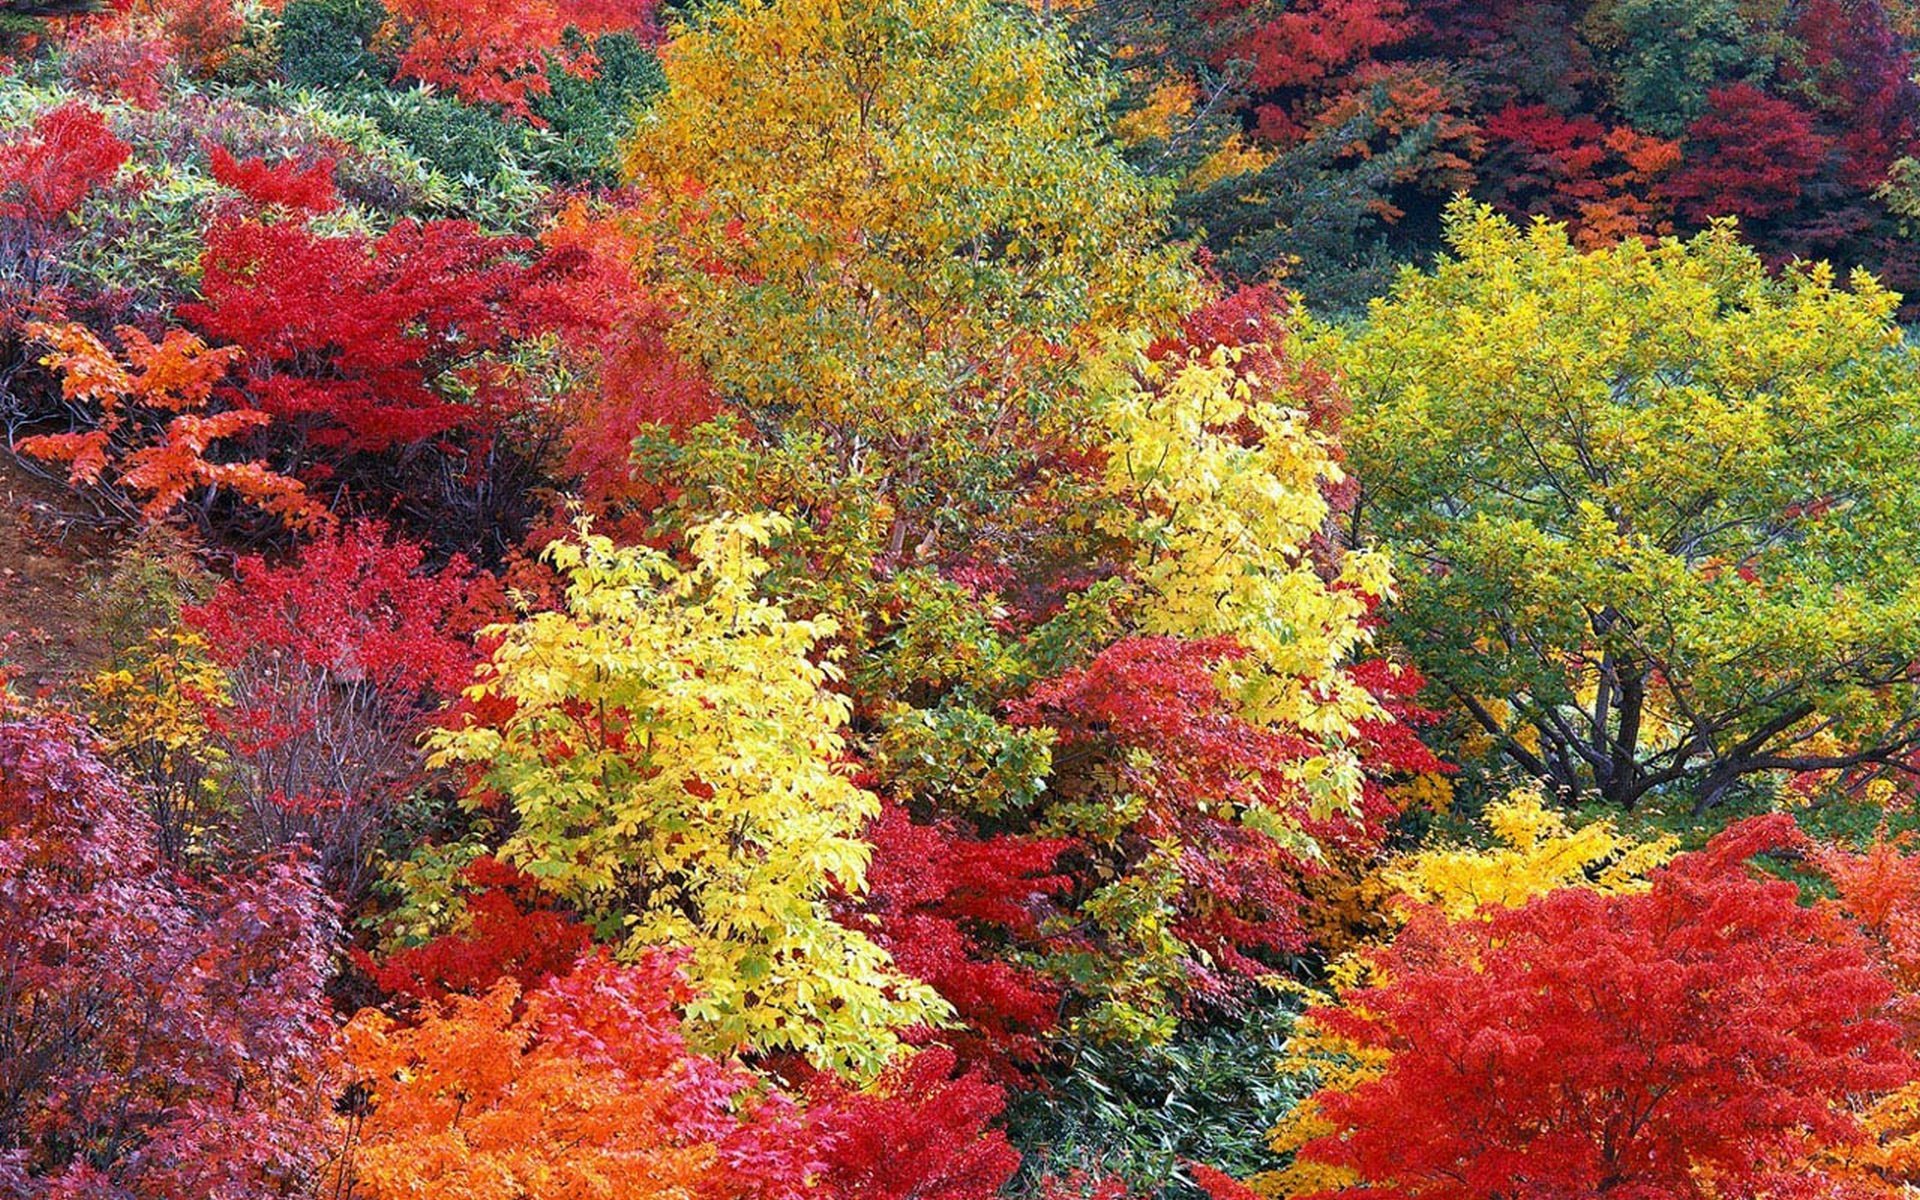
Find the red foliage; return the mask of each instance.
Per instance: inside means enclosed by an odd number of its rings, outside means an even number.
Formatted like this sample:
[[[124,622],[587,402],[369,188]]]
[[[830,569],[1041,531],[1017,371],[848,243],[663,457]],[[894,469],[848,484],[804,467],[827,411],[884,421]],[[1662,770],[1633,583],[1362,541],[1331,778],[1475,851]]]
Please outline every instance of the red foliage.
[[[175,60],[190,74],[206,78],[216,73],[232,54],[235,44],[244,36],[245,24],[235,0],[148,0],[134,6],[135,11],[151,11],[158,17]]]
[[[1583,245],[1606,244],[1622,237],[1666,232],[1664,197],[1656,183],[1682,161],[1681,146],[1640,133],[1625,125],[1609,127],[1588,115],[1566,116],[1544,105],[1508,106],[1486,120],[1483,133],[1498,148],[1487,163],[1494,198],[1511,210],[1570,222]]]
[[[955,1077],[956,1055],[944,1047],[922,1049],[869,1092],[851,1092],[825,1080],[819,1082],[814,1099],[814,1115],[826,1162],[819,1179],[824,1194],[845,1200],[991,1200],[1018,1169],[1021,1159],[1000,1130],[988,1128],[1005,1106],[1002,1091],[974,1071]]]
[[[1209,1165],[1197,1162],[1190,1162],[1185,1164],[1194,1181],[1211,1200],[1259,1200],[1260,1194],[1244,1183]]]
[[[514,342],[553,323],[555,314],[532,300],[544,268],[525,260],[535,247],[525,239],[488,237],[464,221],[399,222],[376,240],[359,234],[319,235],[296,223],[222,219],[208,232],[201,289],[205,302],[182,307],[183,314],[209,335],[244,348],[247,404],[269,413],[311,445],[338,451],[375,451],[423,441],[462,427],[488,432],[525,407],[524,389],[495,359]]]
[[[1402,809],[1388,791],[1388,784],[1414,775],[1446,775],[1456,770],[1437,757],[1420,738],[1418,731],[1437,722],[1441,714],[1417,703],[1427,681],[1418,670],[1383,659],[1370,659],[1351,664],[1346,674],[1376,698],[1391,719],[1359,722],[1357,742],[1365,778],[1357,811],[1320,820],[1304,819],[1302,825],[1325,850],[1362,860],[1378,852],[1387,839],[1389,823]]]
[[[1920,86],[1914,82],[1916,64],[1882,4],[1857,0],[1810,0],[1794,7],[1793,33],[1802,46],[1801,54],[1783,60],[1782,73],[1787,83],[1811,85],[1837,131],[1843,158],[1840,173],[1847,186],[1869,192],[1884,180],[1893,158],[1913,152],[1920,129]]]
[[[550,62],[574,74],[591,75],[596,65],[590,53],[568,44],[563,35],[570,27],[589,37],[625,31],[651,38],[658,33],[654,18],[658,0],[396,0],[387,6],[408,40],[400,61],[400,74],[451,90],[468,102],[497,104],[522,117],[530,116],[528,101],[551,90],[546,74]]]
[[[438,571],[425,570],[421,546],[389,537],[378,523],[362,522],[308,545],[295,562],[275,566],[256,556],[241,559],[234,579],[222,584],[208,603],[184,609],[183,620],[206,637],[229,678],[230,705],[209,712],[209,720],[236,766],[234,796],[247,822],[246,837],[266,847],[305,841],[319,853],[328,881],[349,897],[360,886],[379,821],[419,768],[416,740],[424,721],[468,682],[475,656],[472,634],[478,620],[465,606],[470,572],[459,558]]]
[[[1103,651],[1088,666],[1043,683],[1012,708],[1016,723],[1050,725],[1058,735],[1056,760],[1087,759],[1122,793],[1143,799],[1145,810],[1129,834],[1139,847],[1169,842],[1179,845],[1184,911],[1176,932],[1196,949],[1191,973],[1198,991],[1217,994],[1232,986],[1220,973],[1252,978],[1269,970],[1249,952],[1298,950],[1304,943],[1296,881],[1304,865],[1274,838],[1239,823],[1237,814],[1253,806],[1287,814],[1305,811],[1303,801],[1283,779],[1284,768],[1315,753],[1315,744],[1298,734],[1259,728],[1239,717],[1219,690],[1214,672],[1222,661],[1244,656],[1244,649],[1226,639],[1189,640],[1157,636],[1126,638]]]
[[[607,515],[625,507],[646,513],[667,497],[662,482],[636,478],[630,452],[636,436],[654,427],[678,434],[718,416],[721,403],[703,372],[667,341],[676,315],[673,303],[650,288],[635,267],[642,251],[639,237],[618,213],[601,213],[577,203],[568,207],[541,238],[551,254],[570,265],[554,286],[551,306],[573,318],[567,342],[585,382],[572,396],[567,468],[580,478],[583,498]]]
[[[109,130],[100,114],[88,105],[71,101],[42,113],[22,134],[0,144],[0,219],[51,223],[68,215],[97,187],[114,177],[129,155],[129,147]]]
[[[866,833],[873,850],[866,895],[857,918],[893,956],[900,969],[932,985],[956,1009],[962,1028],[937,1032],[966,1058],[1002,1082],[1019,1082],[1022,1068],[1036,1064],[1044,1052],[1041,1038],[1055,1026],[1059,994],[1039,972],[995,957],[996,950],[1029,942],[1039,934],[1040,918],[1070,881],[1052,873],[1067,840],[969,836],[955,821],[916,825],[900,807],[890,805]]]
[[[1833,882],[1841,904],[1877,945],[1903,987],[1910,991],[1920,984],[1920,855],[1905,853],[1912,841],[1911,835],[1890,838],[1883,827],[1865,852],[1852,852],[1838,846],[1818,845],[1808,848],[1808,859]]]
[[[79,88],[102,97],[121,99],[141,109],[156,109],[161,103],[163,78],[172,56],[166,39],[151,27],[115,21],[103,23],[89,23],[70,38],[60,65],[64,77]]]
[[[1829,144],[1816,130],[1812,116],[1793,103],[1769,95],[1748,84],[1736,84],[1710,92],[1708,110],[1689,127],[1687,162],[1666,182],[1662,190],[1690,222],[1701,223],[1715,215],[1733,215],[1749,221],[1763,221],[1787,213],[1799,203],[1804,185],[1818,173],[1828,154]]]
[[[66,1196],[189,1200],[301,1193],[329,1148],[323,1069],[328,1034],[323,993],[334,920],[308,869],[280,858],[203,885],[170,874],[156,859],[156,835],[146,811],[94,755],[77,723],[59,715],[0,717],[0,985],[0,1191],[24,1198]]]
[[[1230,48],[1227,57],[1246,59],[1253,64],[1251,82],[1256,89],[1317,88],[1345,79],[1357,68],[1374,60],[1380,51],[1405,41],[1418,30],[1402,0],[1310,0],[1301,4],[1290,4]],[[1243,1],[1222,8],[1253,8]]]
[[[333,181],[334,160],[323,156],[305,164],[288,158],[274,163],[260,157],[238,160],[223,146],[213,146],[209,150],[210,171],[216,182],[239,192],[256,206],[276,206],[309,213],[331,212],[339,208],[341,202]]]
[[[1257,727],[1239,716],[1217,686],[1217,667],[1245,653],[1231,640],[1129,637],[1108,647],[1087,666],[1043,683],[1010,709],[1017,724],[1044,724],[1057,731],[1056,764],[1075,764],[1055,781],[1064,796],[1106,789],[1144,801],[1144,810],[1121,841],[1122,853],[1143,854],[1153,845],[1177,844],[1184,885],[1175,933],[1195,951],[1189,973],[1196,996],[1223,1001],[1271,969],[1256,954],[1297,951],[1305,945],[1300,882],[1318,869],[1276,839],[1239,819],[1249,808],[1269,811],[1297,825],[1329,850],[1365,857],[1378,849],[1399,806],[1384,785],[1395,776],[1446,769],[1419,741],[1415,729],[1433,716],[1412,702],[1423,684],[1419,673],[1380,661],[1357,664],[1350,674],[1380,698],[1395,721],[1367,723],[1361,748],[1365,780],[1357,812],[1314,818],[1304,795],[1287,778],[1287,768],[1316,752],[1316,743],[1292,731]]]
[[[1306,411],[1316,432],[1337,434],[1350,405],[1333,374],[1323,362],[1294,354],[1297,320],[1285,295],[1268,286],[1241,286],[1188,313],[1181,321],[1178,336],[1156,343],[1148,352],[1158,360],[1208,352],[1219,346],[1244,350],[1234,370],[1266,394],[1285,397],[1286,406]]]
[[[463,880],[481,891],[466,900],[466,921],[461,931],[444,935],[422,946],[399,951],[376,964],[361,950],[354,957],[385,992],[415,1000],[441,1000],[451,993],[479,994],[504,978],[513,978],[524,990],[538,987],[552,976],[566,973],[592,942],[589,928],[552,909],[533,878],[493,857],[481,857],[464,870]]]
[[[1302,1148],[1302,1159],[1352,1169],[1365,1183],[1340,1194],[1466,1200],[1509,1193],[1667,1198],[1762,1194],[1803,1174],[1811,1150],[1856,1144],[1863,1134],[1846,1101],[1897,1086],[1912,1070],[1887,1013],[1893,990],[1858,932],[1831,910],[1803,908],[1792,884],[1755,876],[1743,866],[1749,856],[1798,840],[1787,818],[1772,816],[1731,827],[1702,851],[1675,859],[1644,894],[1610,895],[1572,888],[1462,922],[1424,911],[1377,960],[1379,983],[1347,992],[1342,1006],[1314,1011],[1324,1028],[1391,1056],[1381,1076],[1317,1098],[1334,1131]]]

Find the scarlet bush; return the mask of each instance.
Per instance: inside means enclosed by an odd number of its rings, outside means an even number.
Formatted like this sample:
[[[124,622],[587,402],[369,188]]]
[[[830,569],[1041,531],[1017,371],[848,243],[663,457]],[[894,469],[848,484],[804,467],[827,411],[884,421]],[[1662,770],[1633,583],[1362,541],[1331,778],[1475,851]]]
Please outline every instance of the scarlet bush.
[[[1021,1158],[998,1129],[988,1128],[1004,1107],[1002,1092],[975,1072],[954,1076],[956,1060],[952,1051],[937,1047],[920,1051],[885,1077],[873,1091],[853,1093],[828,1083],[813,1097],[814,1119],[826,1161],[818,1181],[827,1194],[847,1200],[992,1200],[1019,1167]]]
[[[595,65],[592,54],[568,43],[564,35],[570,28],[589,38],[608,33],[637,33],[651,38],[657,31],[653,19],[658,0],[397,0],[388,6],[396,26],[407,40],[399,65],[402,75],[451,90],[468,102],[497,104],[520,117],[530,117],[529,101],[550,91],[547,72],[551,62],[574,74],[591,75]]]
[[[506,978],[529,990],[570,969],[591,942],[590,929],[553,908],[532,877],[490,856],[478,859],[461,872],[465,882],[482,890],[466,899],[464,927],[419,946],[398,951],[377,964],[357,950],[356,957],[380,988],[391,994],[416,1000],[443,1001],[452,993],[480,994]]]
[[[108,129],[102,116],[90,106],[74,100],[43,112],[24,133],[0,145],[0,219],[51,222],[70,213],[92,190],[113,177],[128,157],[131,149]]]
[[[207,236],[200,301],[181,312],[209,336],[244,349],[244,399],[280,422],[276,433],[298,452],[308,446],[330,457],[414,445],[459,429],[486,433],[525,408],[524,384],[497,357],[514,343],[551,323],[552,314],[527,300],[539,268],[530,264],[531,241],[486,236],[469,222],[402,220],[376,239],[360,234],[319,234],[294,221],[268,222],[228,217],[216,221]],[[273,194],[314,200],[318,183],[282,179]],[[256,190],[269,185],[248,173]]]
[[[0,334],[6,334],[28,318],[57,316],[62,279],[56,250],[72,236],[65,220],[89,194],[112,179],[127,159],[131,149],[108,129],[99,112],[82,102],[71,101],[41,113],[34,122],[0,142]]]
[[[321,213],[338,209],[341,203],[333,181],[334,160],[321,156],[304,163],[291,159],[271,162],[263,158],[236,159],[225,147],[216,145],[209,149],[209,171],[216,181],[239,192],[254,205],[282,207],[302,212]]]
[[[293,562],[277,565],[249,556],[205,604],[184,609],[183,620],[208,640],[229,680],[230,702],[207,716],[231,760],[242,844],[264,847],[306,842],[317,852],[328,882],[344,896],[353,896],[364,882],[371,842],[390,806],[403,794],[421,763],[416,742],[425,720],[467,683],[475,657],[471,634],[479,619],[464,609],[470,572],[461,559],[429,571],[420,545],[390,536],[382,525],[362,522],[308,545]]]
[[[866,895],[856,921],[873,929],[876,941],[891,952],[898,967],[933,986],[955,1009],[960,1027],[934,1033],[999,1082],[1016,1082],[1044,1056],[1043,1038],[1056,1025],[1060,989],[1037,970],[1007,960],[1007,951],[1038,946],[1041,921],[1070,882],[1052,871],[1068,840],[971,836],[954,820],[917,825],[900,806],[890,805],[866,833],[874,848]]]
[[[1519,908],[1494,908],[1461,922],[1422,912],[1373,962],[1376,983],[1343,992],[1340,1007],[1315,1009],[1311,1019],[1365,1056],[1385,1055],[1379,1075],[1314,1097],[1331,1129],[1299,1150],[1301,1161],[1351,1171],[1354,1186],[1337,1194],[1476,1200],[1495,1194],[1697,1197],[1797,1193],[1816,1151],[1862,1144],[1866,1135],[1848,1101],[1895,1088],[1914,1070],[1887,1008],[1894,992],[1857,930],[1830,910],[1801,907],[1794,885],[1754,875],[1744,864],[1753,854],[1798,841],[1787,818],[1774,816],[1731,827],[1702,851],[1675,859],[1644,893],[1604,895],[1582,888],[1554,891]]]

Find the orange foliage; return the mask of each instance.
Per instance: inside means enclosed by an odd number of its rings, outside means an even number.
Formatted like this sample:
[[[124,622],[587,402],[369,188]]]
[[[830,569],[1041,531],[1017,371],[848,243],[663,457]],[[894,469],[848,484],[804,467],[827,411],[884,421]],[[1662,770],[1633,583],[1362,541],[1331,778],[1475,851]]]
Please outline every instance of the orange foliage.
[[[111,468],[119,489],[139,499],[139,516],[148,521],[162,521],[195,490],[225,488],[299,529],[324,525],[330,519],[296,481],[272,471],[259,462],[221,463],[205,457],[213,444],[270,423],[269,415],[246,407],[207,412],[213,388],[240,355],[234,347],[211,348],[187,330],[170,330],[158,344],[126,325],[115,330],[126,351],[125,364],[84,325],[34,323],[27,332],[51,349],[41,362],[61,373],[64,398],[77,406],[98,408],[98,421],[90,430],[20,438],[14,450],[46,461],[67,463],[72,485],[98,486]]]
[[[688,1200],[692,1197],[796,1195],[810,1163],[780,1151],[801,1141],[797,1113],[785,1099],[751,1097],[744,1074],[686,1049],[675,1007],[686,995],[671,966],[657,958],[622,967],[597,958],[584,961],[572,974],[526,994],[509,978],[479,997],[454,997],[408,1027],[375,1010],[364,1010],[345,1027],[346,1054],[357,1079],[358,1140],[345,1159],[352,1195],[369,1200],[430,1195],[444,1200],[516,1200],[528,1196],[596,1197],[602,1200]]]

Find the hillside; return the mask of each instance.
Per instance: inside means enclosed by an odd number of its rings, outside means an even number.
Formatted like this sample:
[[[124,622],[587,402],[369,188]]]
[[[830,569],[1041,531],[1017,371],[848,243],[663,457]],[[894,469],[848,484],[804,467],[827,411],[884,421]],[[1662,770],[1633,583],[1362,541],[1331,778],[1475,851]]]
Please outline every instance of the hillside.
[[[1895,1200],[1920,1190],[1920,364],[1910,340],[1920,173],[1920,17],[1891,0],[99,0],[0,0],[0,1125],[0,1200]]]

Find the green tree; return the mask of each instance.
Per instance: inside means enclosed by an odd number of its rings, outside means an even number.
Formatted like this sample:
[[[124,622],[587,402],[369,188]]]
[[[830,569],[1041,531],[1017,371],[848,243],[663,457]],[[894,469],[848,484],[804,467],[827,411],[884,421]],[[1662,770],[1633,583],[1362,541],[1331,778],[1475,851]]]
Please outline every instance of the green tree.
[[[1702,810],[1754,773],[1834,769],[1899,760],[1920,738],[1920,588],[1914,567],[1920,523],[1920,378],[1893,318],[1898,298],[1861,274],[1844,290],[1824,265],[1771,274],[1725,223],[1691,239],[1578,254],[1559,225],[1516,226],[1464,201],[1449,213],[1452,254],[1429,273],[1408,270],[1357,329],[1319,329],[1315,341],[1343,367],[1355,408],[1347,442],[1365,491],[1355,521],[1398,549],[1403,596],[1393,626],[1424,667],[1508,757],[1567,795],[1587,788],[1628,808],[1652,791],[1691,781]]]

